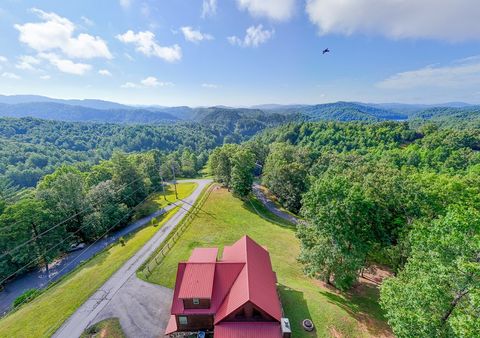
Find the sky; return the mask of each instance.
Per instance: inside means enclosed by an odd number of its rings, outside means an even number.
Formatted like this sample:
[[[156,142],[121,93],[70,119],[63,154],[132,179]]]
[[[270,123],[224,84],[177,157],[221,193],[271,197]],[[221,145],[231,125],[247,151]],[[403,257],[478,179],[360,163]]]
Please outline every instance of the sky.
[[[129,104],[175,106],[181,105],[198,106],[224,105],[245,106],[260,104],[313,104],[338,101],[432,103],[460,101],[480,104],[480,5],[477,0],[97,0],[47,0],[37,1],[1,0],[0,5],[0,95],[31,94],[60,98],[88,98],[108,100]],[[327,47],[331,53],[321,54]]]

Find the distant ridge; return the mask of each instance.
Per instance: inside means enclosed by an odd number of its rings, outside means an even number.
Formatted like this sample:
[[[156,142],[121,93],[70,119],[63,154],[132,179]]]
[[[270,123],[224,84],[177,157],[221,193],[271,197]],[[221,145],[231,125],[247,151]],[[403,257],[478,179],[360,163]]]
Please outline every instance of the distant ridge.
[[[170,114],[162,112],[155,112],[143,109],[134,108],[128,107],[124,109],[99,109],[52,102],[30,102],[28,103],[6,104],[0,102],[0,117],[13,117],[17,118],[26,117],[30,117],[51,120],[78,122],[92,122],[115,123],[156,123],[175,122],[180,119]]]
[[[459,109],[465,117],[465,112],[479,107],[463,102],[450,102],[439,104],[370,103],[352,102],[339,102],[311,105],[295,104],[285,105],[272,103],[252,106],[247,108],[218,105],[210,107],[198,107],[194,108],[186,106],[168,107],[157,105],[134,106],[109,101],[94,99],[58,99],[35,95],[0,95],[0,117],[32,117],[53,120],[87,122],[134,123],[167,123],[179,121],[191,121],[209,123],[223,121],[241,121],[247,119],[254,119],[268,124],[272,121],[289,121],[298,120],[317,121],[322,120],[345,121],[382,121],[389,120],[400,121],[418,119],[424,111],[429,119],[435,120],[435,114],[445,117],[446,113],[444,109]],[[477,118],[475,113],[468,118]],[[277,115],[289,116],[285,119]]]

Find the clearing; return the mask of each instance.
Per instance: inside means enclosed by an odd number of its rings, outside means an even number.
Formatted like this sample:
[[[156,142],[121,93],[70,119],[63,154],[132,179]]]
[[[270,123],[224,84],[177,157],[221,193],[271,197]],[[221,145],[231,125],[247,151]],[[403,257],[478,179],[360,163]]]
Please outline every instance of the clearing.
[[[187,260],[194,247],[218,247],[222,249],[224,245],[230,245],[242,236],[246,234],[262,245],[267,246],[271,256],[273,267],[277,274],[282,303],[287,316],[290,320],[295,337],[392,337],[391,332],[384,320],[378,302],[378,291],[375,285],[362,285],[362,293],[344,294],[328,288],[318,281],[305,277],[300,264],[295,260],[299,253],[299,242],[292,227],[278,225],[266,220],[274,217],[265,210],[257,200],[253,200],[257,211],[253,209],[250,201],[244,202],[234,197],[226,189],[216,188],[201,209],[205,212],[200,212],[177,242],[165,259],[152,273],[147,280],[173,289],[178,261]],[[306,318],[311,318],[316,326],[316,332],[306,333],[301,327],[301,321]],[[256,212],[266,213],[261,218]]]

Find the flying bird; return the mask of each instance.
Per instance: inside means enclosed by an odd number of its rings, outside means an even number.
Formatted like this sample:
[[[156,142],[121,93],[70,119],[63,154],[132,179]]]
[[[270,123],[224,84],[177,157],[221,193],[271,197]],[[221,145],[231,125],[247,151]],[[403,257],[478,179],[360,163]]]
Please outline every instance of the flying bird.
[[[323,55],[330,52],[329,48],[328,48],[324,50],[323,51],[322,55]]]

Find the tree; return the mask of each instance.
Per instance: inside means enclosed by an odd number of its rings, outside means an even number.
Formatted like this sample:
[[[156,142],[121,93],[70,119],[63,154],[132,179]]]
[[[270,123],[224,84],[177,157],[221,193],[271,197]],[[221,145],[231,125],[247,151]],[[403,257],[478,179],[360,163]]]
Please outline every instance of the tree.
[[[227,144],[223,146],[214,150],[210,156],[209,161],[209,168],[211,173],[216,181],[222,183],[225,187],[230,187],[232,165],[231,161],[231,157],[237,150],[239,146],[231,144]]]
[[[328,283],[333,280],[334,285],[340,289],[347,289],[352,285],[364,263],[372,242],[372,230],[370,217],[376,206],[364,193],[360,185],[343,177],[329,177],[316,182],[304,197],[302,213],[308,221],[307,224],[297,227],[297,235],[301,242],[301,254],[299,259],[304,265],[305,272],[310,276],[321,279]]]
[[[254,156],[252,152],[245,148],[240,148],[232,155],[231,164],[232,164],[230,185],[234,194],[242,198],[248,196],[252,189],[253,179],[253,172],[255,165],[255,160]]]
[[[144,179],[126,155],[119,152],[115,152],[112,157],[113,176],[112,180],[117,188],[120,189],[120,201],[125,204],[130,208],[135,206],[147,196],[147,190],[145,186]]]
[[[353,163],[351,168],[342,164],[333,165],[316,179],[308,192],[304,195],[302,213],[307,221],[307,225],[300,225],[297,229],[297,234],[301,241],[301,260],[308,274],[329,282],[332,278],[335,285],[341,289],[349,288],[356,281],[359,271],[368,265],[368,260],[373,256],[378,257],[377,251],[397,245],[404,233],[408,233],[412,221],[420,216],[428,209],[423,206],[429,202],[421,188],[410,176],[389,166]],[[398,252],[395,259],[400,260],[402,252]]]
[[[120,194],[115,190],[116,188],[115,184],[111,180],[102,182],[90,189],[86,197],[88,204],[93,206],[92,211],[88,213],[85,219],[85,228],[83,231],[85,237],[91,240],[98,238],[115,226],[119,226],[119,224],[129,211],[126,205],[120,202]]]
[[[194,153],[187,149],[182,152],[182,153],[180,161],[181,163],[181,168],[182,176],[187,177],[193,177],[196,173],[196,169],[197,165],[196,161],[196,157]]]
[[[36,194],[37,198],[44,201],[45,205],[49,212],[53,215],[57,221],[65,221],[67,231],[72,232],[82,228],[84,216],[89,207],[86,203],[86,190],[84,186],[84,179],[81,173],[75,168],[67,166],[62,166],[53,173],[44,177],[39,183],[37,187]]]
[[[0,242],[1,252],[10,252],[7,256],[2,258],[2,262],[0,262],[0,277],[3,279],[11,273],[17,268],[29,265],[28,268],[33,268],[41,263],[45,268],[47,277],[49,273],[48,264],[54,260],[69,245],[69,241],[62,241],[67,237],[64,226],[58,226],[54,227],[55,223],[51,213],[46,207],[44,202],[30,198],[25,198],[8,207],[3,215],[0,216]]]
[[[296,212],[300,211],[302,194],[307,191],[308,185],[307,179],[308,167],[310,163],[309,154],[307,150],[285,143],[277,143],[272,145],[264,167],[262,181],[279,200],[282,205],[290,211]]]
[[[181,165],[180,161],[178,157],[178,153],[174,152],[165,156],[160,167],[160,170],[164,180],[173,180],[175,176],[175,178],[179,177],[181,174]]]
[[[386,316],[396,336],[401,337],[480,337],[480,213],[474,209],[454,206],[450,208],[447,214],[431,222],[418,222],[410,235],[411,247],[411,255],[404,269],[398,275],[385,281],[381,288],[381,305],[386,312]]]

